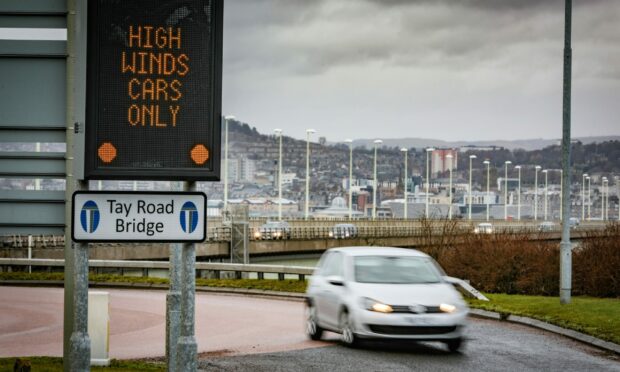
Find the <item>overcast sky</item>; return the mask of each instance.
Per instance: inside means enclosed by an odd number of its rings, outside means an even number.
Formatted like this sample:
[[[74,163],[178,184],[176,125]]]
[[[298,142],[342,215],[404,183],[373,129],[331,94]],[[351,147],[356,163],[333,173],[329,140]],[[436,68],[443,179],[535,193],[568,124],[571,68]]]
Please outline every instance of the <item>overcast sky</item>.
[[[560,138],[562,122],[562,77],[564,0],[225,0],[223,112],[255,126],[263,133],[271,133],[274,128],[282,128],[286,135],[305,139],[305,128],[313,128],[330,141],[340,141],[346,138],[395,138],[412,137],[448,140],[472,140]],[[573,136],[620,135],[620,0],[573,0]],[[0,29],[0,38],[31,38],[30,31],[22,29]],[[64,39],[65,30],[46,30],[40,34],[49,39]]]
[[[305,128],[314,128],[331,142],[349,138],[390,138],[417,137],[450,140],[477,140],[543,138],[560,138],[562,125],[562,77],[564,0],[227,0],[225,13],[223,110],[267,133],[282,127],[287,135],[305,139]],[[573,136],[620,135],[620,0],[575,0],[573,15]]]

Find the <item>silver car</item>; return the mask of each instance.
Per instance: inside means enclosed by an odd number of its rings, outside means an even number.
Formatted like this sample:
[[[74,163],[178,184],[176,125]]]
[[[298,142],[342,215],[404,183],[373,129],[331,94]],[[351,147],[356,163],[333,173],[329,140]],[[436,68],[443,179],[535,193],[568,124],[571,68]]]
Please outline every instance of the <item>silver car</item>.
[[[308,285],[306,303],[306,332],[313,341],[320,339],[324,330],[334,331],[341,334],[341,341],[348,346],[354,346],[364,339],[400,339],[444,342],[453,353],[463,344],[463,333],[469,309],[457,290],[445,280],[442,270],[432,258],[421,252],[409,249],[369,247],[332,248],[323,254]]]

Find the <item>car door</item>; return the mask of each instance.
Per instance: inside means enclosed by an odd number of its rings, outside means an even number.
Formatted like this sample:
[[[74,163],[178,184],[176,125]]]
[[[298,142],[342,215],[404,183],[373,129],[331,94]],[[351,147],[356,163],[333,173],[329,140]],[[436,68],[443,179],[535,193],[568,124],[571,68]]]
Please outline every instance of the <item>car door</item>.
[[[311,296],[314,301],[317,313],[317,316],[319,324],[324,325],[325,323],[323,315],[325,311],[327,293],[326,288],[328,285],[324,274],[332,258],[333,252],[327,252],[321,259],[312,277],[311,287],[309,288]]]
[[[328,262],[323,273],[324,285],[323,283],[322,308],[322,320],[331,328],[338,329],[339,324],[339,314],[341,306],[344,301],[345,291],[346,291],[344,273],[344,255],[340,252],[332,252]]]

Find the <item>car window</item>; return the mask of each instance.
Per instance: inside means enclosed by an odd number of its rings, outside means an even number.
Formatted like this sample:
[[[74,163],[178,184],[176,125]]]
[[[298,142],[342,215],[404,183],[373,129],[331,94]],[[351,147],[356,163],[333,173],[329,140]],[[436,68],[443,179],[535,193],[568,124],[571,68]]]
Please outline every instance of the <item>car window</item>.
[[[338,276],[343,277],[344,272],[343,267],[343,257],[342,253],[336,252],[332,252],[326,261],[323,269],[322,270],[322,276]]]
[[[441,281],[441,274],[429,259],[422,257],[400,256],[360,256],[354,258],[355,281],[362,283],[377,283],[410,284],[437,283]]]

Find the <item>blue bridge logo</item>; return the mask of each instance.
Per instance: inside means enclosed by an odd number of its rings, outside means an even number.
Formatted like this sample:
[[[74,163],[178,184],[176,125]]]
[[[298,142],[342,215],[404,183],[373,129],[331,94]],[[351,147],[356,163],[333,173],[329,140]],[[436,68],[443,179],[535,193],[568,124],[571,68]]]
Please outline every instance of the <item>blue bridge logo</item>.
[[[83,204],[83,206],[81,210],[80,217],[81,226],[84,231],[88,233],[94,233],[98,227],[100,219],[100,213],[99,209],[97,205],[94,201],[90,200]]]
[[[189,201],[184,203],[181,209],[180,216],[180,223],[182,228],[184,232],[189,233],[194,232],[198,224],[198,212],[196,207],[194,203]]]

